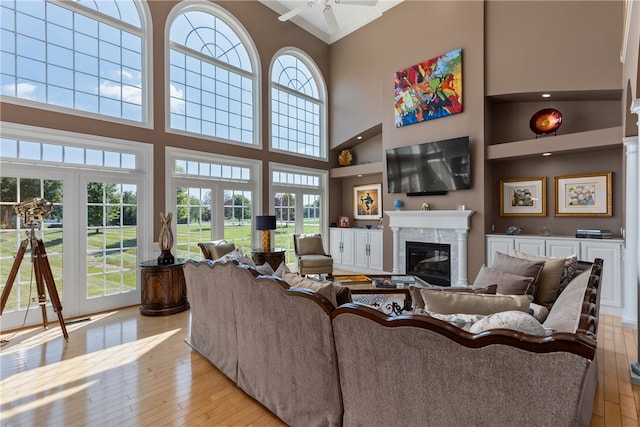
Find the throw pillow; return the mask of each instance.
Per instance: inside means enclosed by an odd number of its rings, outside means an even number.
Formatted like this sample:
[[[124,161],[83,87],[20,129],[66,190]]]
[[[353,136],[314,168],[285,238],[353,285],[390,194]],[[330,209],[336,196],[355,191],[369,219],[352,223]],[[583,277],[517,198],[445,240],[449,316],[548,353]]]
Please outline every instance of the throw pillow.
[[[577,276],[578,263],[576,255],[572,255],[565,258],[565,264],[560,278],[560,282],[556,296],[556,300],[560,294],[566,287],[571,280]]]
[[[282,279],[285,272],[288,273],[292,272],[284,262],[281,262],[277,269],[273,272],[273,276],[277,277]]]
[[[428,311],[423,309],[417,309],[413,312],[416,314],[419,314],[438,319],[452,324],[466,331],[469,331],[472,325],[476,322],[480,320],[486,316],[475,314],[441,314],[433,312]]]
[[[335,308],[337,305],[336,291],[332,282],[322,282],[313,280],[300,276],[296,273],[283,273],[283,279],[292,287],[302,288],[311,290],[321,295],[331,302],[331,303]]]
[[[553,258],[533,255],[517,251],[514,251],[514,255],[523,259],[532,260],[543,261],[544,264],[536,292],[534,295],[534,301],[549,308],[554,302],[560,283],[561,276],[565,263],[565,258]]]
[[[547,328],[554,329],[559,332],[564,332],[575,333],[578,327],[585,293],[588,283],[591,269],[585,271],[572,280],[555,302],[543,324]]]
[[[497,293],[508,295],[518,295],[531,294],[527,291],[532,287],[534,277],[526,277],[508,273],[504,271],[483,266],[477,276],[472,286],[474,288],[484,287],[491,284],[497,284]]]
[[[325,254],[322,242],[321,234],[303,234],[298,236],[297,245],[298,253],[299,255],[320,254]]]
[[[244,254],[242,249],[243,248],[239,247],[234,250],[226,254],[219,258],[220,260],[225,261],[237,261],[241,264],[244,264],[253,268],[257,267],[256,266],[252,259]]]
[[[440,291],[459,292],[475,293],[490,294],[496,294],[497,288],[497,284],[494,284],[484,287],[475,288],[471,287],[433,287],[428,289]],[[409,291],[412,298],[412,307],[415,309],[425,309],[425,303],[419,290],[424,289],[413,286],[409,286]]]
[[[492,263],[491,268],[503,271],[508,273],[526,277],[533,277],[532,285],[526,292],[527,294],[534,295],[537,287],[540,275],[545,263],[544,260],[528,260],[521,257],[511,256],[500,252],[496,252]],[[505,293],[499,290],[498,292]]]
[[[274,274],[274,270],[268,262],[263,263],[265,264],[258,266],[257,264],[255,268],[261,275],[263,275],[270,276]]]
[[[421,289],[422,297],[425,303],[425,309],[431,312],[443,314],[455,314],[459,313],[472,314],[482,314],[486,315],[504,311],[515,310],[527,312],[532,298],[530,295],[498,295],[478,294],[459,292],[435,291],[428,289]]]
[[[530,305],[530,309],[529,311],[532,316],[541,323],[543,323],[546,319],[549,313],[549,309],[546,307],[532,302]]]
[[[476,322],[470,327],[469,332],[474,333],[478,333],[493,329],[508,329],[532,335],[544,336],[549,335],[551,331],[549,331],[537,320],[532,316],[527,313],[520,311],[507,311],[493,314],[483,318]]]

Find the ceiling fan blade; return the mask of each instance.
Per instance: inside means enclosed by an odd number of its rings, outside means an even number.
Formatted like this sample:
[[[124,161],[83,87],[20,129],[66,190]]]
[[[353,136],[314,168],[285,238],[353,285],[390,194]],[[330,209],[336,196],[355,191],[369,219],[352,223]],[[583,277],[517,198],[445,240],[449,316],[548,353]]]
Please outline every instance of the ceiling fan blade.
[[[284,22],[289,20],[298,15],[307,9],[307,8],[312,6],[313,4],[312,2],[308,2],[289,11],[283,14],[278,17],[279,21]]]
[[[338,29],[338,24],[334,13],[331,7],[326,7],[323,11],[324,17],[328,28],[330,33],[335,33]]]
[[[336,0],[336,3],[341,4],[357,5],[364,6],[376,6],[378,2],[378,0]]]

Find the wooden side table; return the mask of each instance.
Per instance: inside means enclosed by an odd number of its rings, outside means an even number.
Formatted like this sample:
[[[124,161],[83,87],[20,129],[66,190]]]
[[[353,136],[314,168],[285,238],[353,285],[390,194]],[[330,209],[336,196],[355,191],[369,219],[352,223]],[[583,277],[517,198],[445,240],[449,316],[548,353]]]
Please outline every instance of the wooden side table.
[[[175,264],[165,265],[159,265],[157,260],[146,261],[140,264],[141,270],[141,301],[140,314],[148,316],[158,316],[169,315],[181,312],[190,308],[187,297],[186,286],[183,269],[186,260],[176,259]]]
[[[286,250],[281,248],[276,248],[272,251],[263,251],[258,249],[254,249],[251,251],[253,260],[257,265],[262,265],[267,261],[275,271],[279,266],[279,265],[285,261],[285,254]]]

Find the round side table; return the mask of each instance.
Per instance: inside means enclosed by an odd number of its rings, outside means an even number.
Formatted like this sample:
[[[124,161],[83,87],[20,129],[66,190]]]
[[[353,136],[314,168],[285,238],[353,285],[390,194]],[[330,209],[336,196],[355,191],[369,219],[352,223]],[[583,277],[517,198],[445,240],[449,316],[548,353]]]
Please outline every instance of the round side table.
[[[159,265],[156,259],[140,263],[141,271],[141,301],[140,314],[148,316],[158,316],[169,315],[181,312],[190,308],[187,297],[186,286],[183,270],[185,260],[177,258],[174,264],[164,265]]]

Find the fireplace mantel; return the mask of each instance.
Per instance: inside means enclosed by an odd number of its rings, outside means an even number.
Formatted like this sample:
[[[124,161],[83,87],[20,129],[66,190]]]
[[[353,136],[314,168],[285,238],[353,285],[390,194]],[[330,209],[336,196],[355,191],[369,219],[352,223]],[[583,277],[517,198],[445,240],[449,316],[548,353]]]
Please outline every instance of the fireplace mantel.
[[[398,210],[384,212],[389,218],[389,226],[393,233],[393,274],[404,274],[405,242],[409,240],[431,239],[431,243],[439,243],[448,236],[441,236],[447,233],[456,236],[451,243],[457,260],[456,269],[452,273],[452,286],[468,286],[467,271],[467,247],[468,231],[470,227],[470,216],[475,212],[471,210]]]

